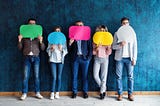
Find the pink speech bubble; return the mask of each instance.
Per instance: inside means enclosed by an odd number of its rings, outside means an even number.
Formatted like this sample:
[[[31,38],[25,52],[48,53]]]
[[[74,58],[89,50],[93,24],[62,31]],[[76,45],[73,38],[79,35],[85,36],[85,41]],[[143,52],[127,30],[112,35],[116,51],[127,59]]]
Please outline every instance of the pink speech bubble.
[[[69,29],[69,38],[77,40],[89,40],[90,38],[90,36],[91,30],[89,26],[71,26]]]

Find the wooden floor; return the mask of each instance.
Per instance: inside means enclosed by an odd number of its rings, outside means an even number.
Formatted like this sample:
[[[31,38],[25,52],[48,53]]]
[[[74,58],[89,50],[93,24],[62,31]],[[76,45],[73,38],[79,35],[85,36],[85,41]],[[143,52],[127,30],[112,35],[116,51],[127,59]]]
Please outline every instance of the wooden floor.
[[[160,91],[136,91],[132,94],[137,95],[160,95]],[[20,92],[0,92],[0,96],[19,96],[23,93]],[[60,92],[60,95],[63,96],[69,96],[73,93],[69,91],[67,92]],[[113,91],[107,91],[106,93],[108,96],[117,95],[117,92]],[[89,96],[94,96],[99,95],[99,92],[88,92]],[[42,92],[40,93],[44,96],[49,96],[50,94],[50,92]],[[33,92],[28,92],[28,95],[31,96],[35,95],[35,93]],[[78,95],[82,95],[82,92],[78,92]],[[123,95],[127,95],[127,92],[124,92]]]

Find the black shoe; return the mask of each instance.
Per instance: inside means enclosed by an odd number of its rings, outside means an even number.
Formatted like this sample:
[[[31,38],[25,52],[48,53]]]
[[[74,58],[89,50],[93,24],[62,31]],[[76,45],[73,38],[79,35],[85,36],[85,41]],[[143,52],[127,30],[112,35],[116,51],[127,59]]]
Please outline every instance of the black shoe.
[[[106,93],[104,91],[103,94],[104,98],[106,95]]]
[[[73,93],[71,98],[74,98],[72,99],[76,98],[77,94],[75,93]]]
[[[100,98],[101,100],[104,99],[104,94],[100,93]]]
[[[88,94],[86,93],[84,93],[83,95],[83,99],[84,97],[85,99],[88,98]]]

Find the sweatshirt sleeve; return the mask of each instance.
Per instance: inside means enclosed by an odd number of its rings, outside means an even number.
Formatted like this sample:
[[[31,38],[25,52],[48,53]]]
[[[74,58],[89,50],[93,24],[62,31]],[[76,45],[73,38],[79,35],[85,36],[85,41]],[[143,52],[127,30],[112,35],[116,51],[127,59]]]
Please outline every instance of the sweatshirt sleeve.
[[[112,47],[113,50],[117,50],[123,48],[120,46],[120,42],[119,44],[118,41],[117,33],[115,33],[114,36]]]
[[[46,51],[48,54],[48,56],[51,56],[51,52],[50,47],[51,49],[51,44],[48,44],[48,46],[46,50]]]

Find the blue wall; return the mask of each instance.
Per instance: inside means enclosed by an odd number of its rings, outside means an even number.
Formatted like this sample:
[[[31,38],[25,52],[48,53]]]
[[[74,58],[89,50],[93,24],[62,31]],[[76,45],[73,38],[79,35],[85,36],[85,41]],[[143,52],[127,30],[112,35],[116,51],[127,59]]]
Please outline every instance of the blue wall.
[[[44,30],[43,34],[46,45],[47,43],[47,36],[52,30],[55,25],[62,25],[62,30],[68,37],[68,30],[69,26],[73,24],[76,20],[83,20],[85,24],[91,26],[92,34],[93,34],[96,26],[102,24],[106,24],[109,30],[112,34],[120,27],[120,19],[124,16],[130,17],[130,22],[137,34],[138,46],[138,58],[134,73],[135,83],[134,89],[137,91],[160,91],[160,58],[159,54],[160,50],[160,36],[159,38],[160,32],[160,0],[0,0],[0,52],[0,92],[9,91],[20,91],[22,87],[22,80],[23,76],[22,67],[22,56],[21,52],[17,48],[17,37],[19,30],[19,25],[26,23],[28,18],[33,17],[37,19],[37,23],[42,25]],[[49,91],[51,83],[51,74],[49,69],[47,53],[43,51],[40,55],[41,59],[41,71],[40,69],[41,87],[42,91]],[[71,74],[70,63],[68,57],[66,57],[62,80],[62,91],[71,91]],[[109,92],[116,89],[115,77],[114,76],[115,70],[114,51],[110,57],[110,60],[108,78],[107,83]],[[93,62],[91,62],[89,72],[89,90],[93,91],[97,90],[97,86],[93,78],[92,73],[92,68]],[[29,82],[30,86],[29,87],[30,91],[34,91],[33,73],[31,73],[31,77]],[[127,87],[127,82],[126,73],[124,70],[123,82],[125,91]],[[81,80],[79,80],[80,84],[81,86]]]

